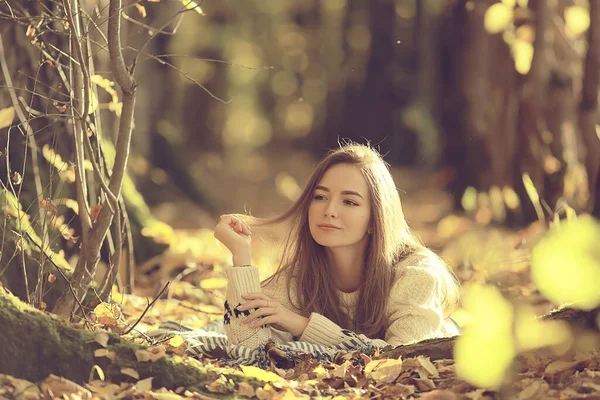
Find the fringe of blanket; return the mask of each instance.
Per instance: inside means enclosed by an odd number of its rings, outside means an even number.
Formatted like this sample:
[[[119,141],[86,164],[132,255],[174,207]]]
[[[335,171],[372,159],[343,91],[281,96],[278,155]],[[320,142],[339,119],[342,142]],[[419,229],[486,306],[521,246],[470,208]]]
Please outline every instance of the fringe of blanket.
[[[222,320],[214,320],[202,329],[194,329],[174,321],[167,321],[158,327],[160,328],[144,333],[148,336],[157,340],[162,340],[170,336],[179,335],[185,339],[186,353],[196,357],[207,357],[219,359],[229,365],[251,365],[266,369],[270,368],[271,363],[275,360],[278,367],[292,368],[308,355],[321,362],[332,362],[343,353],[357,350],[368,355],[372,355],[378,347],[368,337],[347,331],[348,338],[335,346],[326,346],[300,341],[295,341],[284,343],[277,343],[272,339],[254,349],[241,345],[229,345]]]

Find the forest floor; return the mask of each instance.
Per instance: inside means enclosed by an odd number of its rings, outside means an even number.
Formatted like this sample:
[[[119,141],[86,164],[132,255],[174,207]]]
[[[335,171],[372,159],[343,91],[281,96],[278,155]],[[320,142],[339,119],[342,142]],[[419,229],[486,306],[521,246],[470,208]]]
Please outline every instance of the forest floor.
[[[309,358],[292,369],[273,368],[267,371],[244,367],[244,373],[255,378],[255,384],[235,384],[219,378],[206,387],[205,393],[193,392],[184,387],[168,389],[152,387],[152,378],[141,379],[134,368],[121,373],[131,377],[130,383],[117,384],[103,381],[103,371],[91,370],[89,382],[80,385],[52,376],[41,382],[30,382],[0,374],[0,398],[93,398],[104,399],[123,398],[156,399],[246,397],[266,399],[313,398],[356,398],[491,399],[505,398],[528,399],[600,398],[600,362],[596,354],[561,357],[531,358],[509,373],[505,384],[497,391],[478,388],[457,377],[453,359],[431,360],[425,357],[405,358],[400,362],[350,352],[332,363],[322,365]],[[222,318],[222,306],[226,282],[222,268],[230,262],[228,254],[214,239],[212,229],[219,213],[242,212],[246,206],[257,216],[269,216],[285,210],[307,178],[314,162],[307,155],[299,154],[282,156],[277,160],[260,158],[252,159],[242,168],[233,168],[217,156],[201,158],[202,162],[193,166],[197,177],[209,190],[211,201],[218,206],[212,214],[192,202],[182,200],[175,188],[154,192],[153,214],[176,229],[176,239],[165,253],[137,266],[136,289],[133,295],[114,294],[113,301],[119,305],[123,316],[113,321],[96,322],[95,329],[122,332],[137,321],[157,293],[167,282],[171,282],[163,297],[156,301],[136,327],[138,332],[156,328],[162,321],[173,320],[193,328],[200,328],[212,320]],[[537,222],[519,229],[511,229],[490,222],[486,215],[468,215],[452,211],[452,197],[439,188],[441,175],[395,167],[394,176],[402,194],[403,205],[408,221],[424,242],[438,252],[453,268],[463,285],[473,280],[493,284],[508,298],[529,303],[539,316],[555,308],[536,289],[531,281],[529,263],[532,247],[546,231],[545,224]],[[255,235],[253,246],[253,260],[264,278],[275,269],[279,239],[284,228],[280,227],[274,231]],[[155,354],[185,354],[182,338],[176,336],[157,345]],[[199,362],[215,371],[232,369],[219,360],[204,358]],[[468,316],[460,307],[453,316],[462,325]]]

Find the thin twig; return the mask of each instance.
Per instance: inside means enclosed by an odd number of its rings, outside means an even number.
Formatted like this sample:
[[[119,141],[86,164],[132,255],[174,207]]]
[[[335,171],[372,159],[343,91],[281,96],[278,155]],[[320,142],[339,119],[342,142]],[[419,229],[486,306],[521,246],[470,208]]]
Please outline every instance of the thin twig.
[[[169,286],[171,282],[169,280],[166,284],[160,291],[153,301],[149,303],[148,304],[146,308],[142,314],[138,319],[127,331],[123,333],[125,335],[129,333],[142,320],[145,315],[154,304],[162,295]]]
[[[88,328],[92,328],[85,311],[85,308],[76,295],[75,291],[70,281],[59,266],[57,265],[51,257],[46,254],[45,250],[36,243],[28,232],[25,232],[30,241],[38,247],[43,255],[45,255],[47,260],[48,260],[53,264],[55,268],[67,283],[72,294],[79,306],[83,314],[85,323]]]

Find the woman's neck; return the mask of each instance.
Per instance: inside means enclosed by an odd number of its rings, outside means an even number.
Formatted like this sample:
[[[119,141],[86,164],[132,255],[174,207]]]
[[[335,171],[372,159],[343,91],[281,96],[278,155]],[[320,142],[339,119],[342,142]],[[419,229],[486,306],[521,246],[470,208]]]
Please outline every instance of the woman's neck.
[[[363,281],[363,273],[365,262],[365,256],[366,246],[355,246],[351,247],[331,248],[326,248],[327,259],[334,285],[338,289],[344,292],[354,292],[359,288]]]

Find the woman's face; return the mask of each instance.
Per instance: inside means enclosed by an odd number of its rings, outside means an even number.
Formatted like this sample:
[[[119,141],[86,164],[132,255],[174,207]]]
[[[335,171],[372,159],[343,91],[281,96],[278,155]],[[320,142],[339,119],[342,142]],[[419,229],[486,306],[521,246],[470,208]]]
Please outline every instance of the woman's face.
[[[371,209],[371,198],[367,183],[364,178],[359,167],[348,164],[337,164],[330,167],[325,173],[315,189],[309,208],[308,216],[310,232],[314,240],[320,245],[331,248],[365,245],[367,232],[370,223]]]

